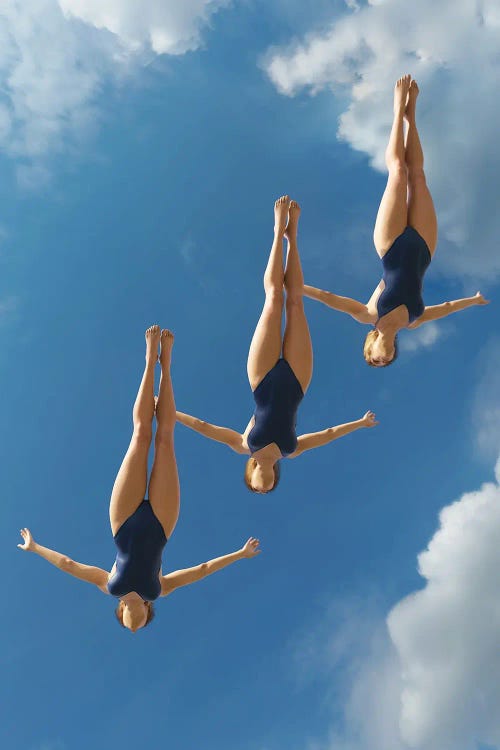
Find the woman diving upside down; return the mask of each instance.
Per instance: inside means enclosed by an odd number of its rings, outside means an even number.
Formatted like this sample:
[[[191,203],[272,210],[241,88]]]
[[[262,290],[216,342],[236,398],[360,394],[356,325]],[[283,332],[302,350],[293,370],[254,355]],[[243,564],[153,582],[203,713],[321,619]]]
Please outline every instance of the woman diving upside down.
[[[110,572],[97,567],[81,564],[60,553],[37,544],[27,528],[21,529],[24,544],[17,544],[20,549],[36,553],[66,573],[93,584],[104,594],[110,594],[120,599],[115,613],[121,625],[134,632],[148,624],[154,616],[153,600],[171,593],[177,588],[196,582],[238,560],[255,556],[260,552],[258,539],[250,538],[241,549],[193,567],[163,575],[161,567],[163,549],[174,530],[179,516],[180,502],[179,482],[174,447],[174,432],[176,413],[170,370],[171,355],[174,339],[172,332],[153,326],[146,331],[146,365],[133,410],[133,435],[112,489],[109,511],[111,528],[117,551],[116,560]],[[154,460],[146,500],[148,454],[152,438],[152,423],[155,413],[157,422]],[[158,399],[155,407],[154,386],[154,374],[157,361],[161,364],[161,376]],[[158,358],[158,345],[162,351]]]
[[[437,221],[433,201],[426,183],[423,154],[416,123],[416,102],[419,91],[416,81],[406,74],[396,82],[394,96],[394,118],[386,155],[388,179],[378,212],[374,230],[374,245],[383,265],[383,277],[367,304],[309,286],[304,286],[304,295],[322,302],[332,308],[350,315],[357,321],[375,327],[366,336],[364,351],[365,360],[370,366],[381,367],[391,364],[397,357],[397,332],[403,328],[414,329],[427,322],[436,320],[474,305],[488,304],[479,291],[475,296],[425,307],[422,297],[423,277],[433,257],[437,242]],[[404,119],[407,123],[406,142],[404,134]]]
[[[275,218],[274,239],[264,277],[265,303],[251,342],[247,364],[247,374],[256,405],[255,412],[243,433],[211,424],[182,412],[176,412],[178,421],[208,438],[227,445],[236,452],[249,456],[245,473],[245,483],[250,490],[261,493],[269,492],[276,487],[279,479],[279,462],[281,458],[295,458],[305,451],[322,446],[357,429],[377,425],[373,412],[367,412],[361,419],[314,433],[297,436],[295,430],[297,409],[306,392],[312,377],[313,357],[311,340],[303,304],[303,278],[297,242],[297,230],[301,207],[286,195],[275,201]],[[284,291],[286,291],[286,322],[283,340],[280,332],[284,302]],[[283,269],[283,240],[286,236],[288,245],[285,269]]]

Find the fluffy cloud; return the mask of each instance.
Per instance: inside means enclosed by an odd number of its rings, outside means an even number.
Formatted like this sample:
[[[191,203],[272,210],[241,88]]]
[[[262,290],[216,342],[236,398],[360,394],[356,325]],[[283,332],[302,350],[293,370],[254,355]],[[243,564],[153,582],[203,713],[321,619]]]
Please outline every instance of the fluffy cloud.
[[[400,726],[403,738],[410,746],[457,750],[473,748],[478,740],[493,746],[500,746],[500,588],[498,573],[500,560],[500,460],[496,468],[496,482],[484,484],[478,491],[467,493],[459,500],[441,511],[439,529],[418,559],[420,573],[427,582],[424,589],[406,598],[393,609],[388,618],[389,632],[398,652],[403,678],[402,702]]]
[[[17,160],[19,181],[25,187],[39,187],[49,178],[48,157],[77,148],[95,127],[99,119],[96,104],[103,86],[110,81],[116,81],[142,60],[141,52],[179,54],[199,46],[201,29],[217,9],[227,4],[227,0],[188,0],[184,2],[149,0],[140,3],[123,0],[59,0],[4,0],[0,6],[0,148]]]
[[[418,558],[418,569],[425,582],[425,587],[402,600],[390,611],[385,623],[374,614],[373,608],[365,609],[359,605],[339,612],[338,607],[327,617],[330,634],[316,633],[316,641],[322,642],[321,655],[323,664],[328,663],[336,681],[335,706],[342,709],[342,722],[337,722],[327,742],[321,742],[322,750],[402,750],[409,747],[425,750],[476,750],[479,742],[500,749],[500,582],[500,459],[496,468],[496,481],[484,484],[479,490],[467,493],[441,511],[439,527],[426,549]],[[319,658],[309,642],[305,650],[307,658],[315,671]]]
[[[360,9],[357,3],[348,2],[349,9],[325,31],[311,34],[283,50],[271,49],[264,62],[268,75],[282,94],[292,96],[305,88],[313,94],[326,88],[351,99],[349,105],[339,119],[338,136],[356,149],[367,153],[376,169],[384,170],[384,153],[392,116],[392,88],[394,80],[405,72],[411,72],[420,84],[419,124],[426,156],[426,169],[438,209],[442,239],[450,252],[440,254],[439,263],[447,269],[479,280],[500,274],[500,256],[497,249],[500,219],[496,210],[496,176],[500,168],[500,156],[491,145],[495,141],[500,109],[498,98],[490,92],[497,90],[500,73],[500,12],[497,0],[421,0],[417,8],[405,0],[372,0]]]
[[[180,54],[197,47],[200,43],[201,28],[206,24],[213,13],[220,8],[229,4],[229,0],[157,0],[139,3],[135,0],[67,0],[58,0],[65,16],[78,18],[100,29],[106,29],[116,35],[131,49],[137,49],[147,44],[157,53]]]

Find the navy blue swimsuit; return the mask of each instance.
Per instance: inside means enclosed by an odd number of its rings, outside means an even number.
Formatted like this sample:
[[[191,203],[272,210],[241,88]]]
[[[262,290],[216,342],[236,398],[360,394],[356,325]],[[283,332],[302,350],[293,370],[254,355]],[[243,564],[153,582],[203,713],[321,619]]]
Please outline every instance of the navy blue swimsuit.
[[[294,452],[297,446],[297,438],[295,430],[297,409],[304,395],[301,386],[288,362],[281,358],[276,364],[266,375],[253,392],[256,408],[254,413],[255,423],[248,435],[247,442],[252,454],[272,443],[277,443],[283,457]]]
[[[422,296],[423,277],[431,261],[431,254],[425,241],[417,231],[408,225],[403,233],[397,238],[382,259],[384,288],[377,301],[378,320],[401,305],[405,305],[409,315],[409,323],[413,322],[423,314],[425,308]]]
[[[118,552],[116,558],[116,571],[108,583],[108,590],[111,595],[119,597],[131,592],[137,592],[144,600],[151,601],[160,596],[161,588],[159,577],[161,566],[162,551],[167,541],[162,525],[152,510],[149,500],[144,499],[135,512],[122,524],[114,538]]]

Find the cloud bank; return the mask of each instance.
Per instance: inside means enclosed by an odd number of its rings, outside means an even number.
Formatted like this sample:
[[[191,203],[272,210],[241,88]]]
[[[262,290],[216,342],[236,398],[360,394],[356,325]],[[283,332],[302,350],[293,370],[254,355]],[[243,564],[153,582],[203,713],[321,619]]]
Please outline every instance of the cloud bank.
[[[140,3],[129,0],[24,0],[4,0],[0,6],[0,150],[16,160],[19,181],[26,187],[39,187],[50,177],[49,158],[78,148],[99,122],[97,103],[105,86],[118,81],[144,60],[144,53],[180,55],[201,45],[202,30],[214,12],[228,4],[228,0],[145,0]]]
[[[328,616],[328,637],[319,629],[314,636],[316,646],[301,643],[301,657],[315,673],[320,662],[317,645],[319,641],[323,668],[326,662],[335,687],[334,706],[339,715],[327,741],[313,740],[313,746],[325,750],[403,750],[410,747],[425,750],[477,750],[478,743],[500,749],[500,560],[500,459],[496,467],[496,481],[489,482],[442,509],[439,528],[418,558],[418,569],[426,584],[422,589],[406,597],[393,607],[385,621],[374,614],[373,607],[356,604]]]
[[[197,48],[201,42],[201,30],[209,21],[214,12],[229,4],[230,0],[156,0],[139,3],[135,0],[67,0],[59,0],[59,4],[66,17],[79,19],[99,29],[105,29],[117,36],[129,49],[136,50],[146,45],[158,54],[181,54]]]
[[[264,60],[264,68],[279,92],[292,97],[304,89],[313,94],[325,88],[351,100],[339,120],[338,137],[369,156],[375,169],[384,170],[384,154],[392,116],[392,89],[395,79],[408,71],[418,80],[421,90],[418,117],[426,158],[426,172],[438,208],[441,236],[450,251],[439,256],[439,262],[449,270],[479,280],[500,276],[500,255],[497,251],[497,238],[500,231],[500,219],[496,207],[496,176],[500,168],[500,156],[492,146],[495,141],[500,111],[499,99],[491,93],[497,90],[500,77],[500,8],[496,0],[421,0],[417,8],[405,0],[370,0],[369,4],[347,3],[346,13],[334,21],[328,29],[306,35],[302,41],[294,41],[285,49],[270,49]]]

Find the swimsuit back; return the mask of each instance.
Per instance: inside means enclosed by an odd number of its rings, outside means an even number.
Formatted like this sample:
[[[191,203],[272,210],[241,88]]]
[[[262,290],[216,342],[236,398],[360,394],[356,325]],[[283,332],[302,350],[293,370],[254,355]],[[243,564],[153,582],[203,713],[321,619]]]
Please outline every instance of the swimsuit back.
[[[114,538],[117,549],[116,564],[116,571],[108,584],[108,590],[111,595],[120,597],[133,591],[137,592],[144,600],[151,601],[159,597],[161,587],[159,576],[161,565],[162,552],[167,540],[162,525],[154,513],[148,500],[143,500],[135,512],[122,524]]]
[[[395,241],[382,259],[384,288],[377,302],[377,310],[379,319],[401,305],[405,305],[408,311],[410,324],[421,316],[425,308],[422,297],[423,277],[431,261],[430,251],[425,241],[416,230],[408,226],[404,231]]]
[[[277,444],[283,456],[293,453],[297,446],[297,438],[295,430],[297,409],[304,395],[301,386],[288,362],[284,359],[280,359],[275,366],[271,369],[253,392],[256,408],[254,413],[255,423],[247,438],[249,448],[252,454],[273,442]]]

